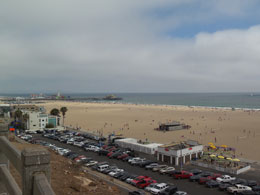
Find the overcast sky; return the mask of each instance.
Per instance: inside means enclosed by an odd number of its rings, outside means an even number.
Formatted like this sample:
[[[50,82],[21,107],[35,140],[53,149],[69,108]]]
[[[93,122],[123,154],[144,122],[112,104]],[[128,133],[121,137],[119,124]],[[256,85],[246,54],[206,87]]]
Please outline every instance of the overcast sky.
[[[42,1],[28,0],[3,0],[0,5],[0,93],[29,92],[125,92],[249,92],[260,91],[260,0],[122,0],[46,0]]]

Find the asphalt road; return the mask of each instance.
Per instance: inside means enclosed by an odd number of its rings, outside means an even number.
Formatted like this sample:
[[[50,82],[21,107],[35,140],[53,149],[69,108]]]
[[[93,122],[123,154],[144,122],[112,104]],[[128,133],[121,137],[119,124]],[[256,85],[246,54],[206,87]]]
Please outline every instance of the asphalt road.
[[[125,170],[130,173],[132,173],[138,175],[146,175],[151,177],[157,181],[159,183],[163,182],[167,183],[171,183],[175,184],[178,188],[180,190],[188,192],[191,195],[219,195],[228,194],[227,192],[223,192],[213,188],[207,188],[206,186],[198,184],[197,182],[190,182],[187,180],[177,180],[171,177],[166,175],[162,175],[156,172],[149,171],[139,167],[133,166],[132,166],[126,162],[114,159],[110,159],[105,156],[100,156],[96,153],[92,152],[87,152],[82,149],[75,146],[69,145],[50,139],[37,135],[34,136],[36,137],[46,141],[50,143],[52,143],[59,147],[66,148],[70,149],[70,150],[94,159],[95,160],[100,161],[98,162],[106,161],[111,165],[115,164],[117,166]],[[198,168],[200,167],[195,167]]]

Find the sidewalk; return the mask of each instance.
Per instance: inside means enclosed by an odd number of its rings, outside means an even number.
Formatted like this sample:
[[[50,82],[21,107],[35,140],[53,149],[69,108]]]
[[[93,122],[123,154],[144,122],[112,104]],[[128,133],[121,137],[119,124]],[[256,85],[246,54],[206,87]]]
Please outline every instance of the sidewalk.
[[[8,195],[7,191],[4,185],[0,182],[0,195]]]

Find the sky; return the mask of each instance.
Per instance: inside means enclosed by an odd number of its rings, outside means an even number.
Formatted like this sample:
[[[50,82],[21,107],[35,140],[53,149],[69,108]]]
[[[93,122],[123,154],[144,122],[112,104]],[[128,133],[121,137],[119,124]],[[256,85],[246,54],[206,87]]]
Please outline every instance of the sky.
[[[128,92],[260,92],[260,0],[255,0],[152,0],[47,0],[43,1],[27,0],[23,1],[17,0],[10,1],[3,0],[0,7],[0,93],[44,93],[61,91],[65,93]]]

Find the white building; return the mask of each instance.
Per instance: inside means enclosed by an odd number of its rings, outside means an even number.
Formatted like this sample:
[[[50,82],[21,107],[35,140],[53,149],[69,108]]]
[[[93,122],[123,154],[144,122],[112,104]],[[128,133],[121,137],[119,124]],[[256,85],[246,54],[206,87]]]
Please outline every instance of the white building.
[[[119,145],[120,147],[125,148],[129,148],[135,151],[141,152],[149,154],[156,154],[154,153],[158,151],[158,146],[160,146],[164,144],[154,143],[142,143],[137,141],[139,140],[132,138],[127,138],[123,139],[119,139],[115,140],[115,143]]]
[[[158,147],[157,160],[175,165],[179,165],[184,164],[189,161],[190,161],[194,158],[198,158],[199,156],[203,154],[203,145],[198,144],[198,142],[190,140],[189,141],[178,144],[171,144],[160,146]]]
[[[25,114],[26,112],[29,116],[28,120],[27,121],[27,130],[42,130],[47,127],[45,126],[48,124],[53,124],[54,127],[57,127],[59,124],[59,117],[46,114],[39,112],[32,112],[26,111]]]

